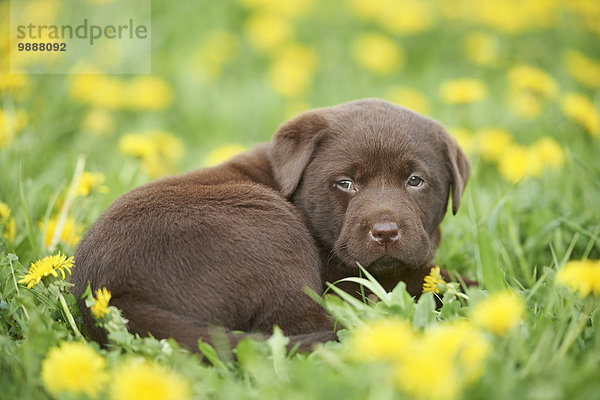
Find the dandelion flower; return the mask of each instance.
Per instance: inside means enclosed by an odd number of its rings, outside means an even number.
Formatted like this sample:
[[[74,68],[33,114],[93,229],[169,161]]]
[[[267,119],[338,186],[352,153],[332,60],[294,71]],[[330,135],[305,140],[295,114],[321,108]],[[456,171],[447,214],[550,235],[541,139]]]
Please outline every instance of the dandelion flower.
[[[6,112],[0,108],[0,149],[8,147],[11,143],[15,136],[17,134],[23,129],[27,122],[27,116],[26,112],[20,109],[14,112]]]
[[[452,128],[449,131],[454,139],[458,142],[461,148],[469,155],[473,153],[475,149],[475,141],[473,135],[466,129],[458,127]]]
[[[592,59],[577,51],[571,50],[568,50],[564,56],[567,70],[571,76],[572,76],[578,81],[592,88],[600,88],[600,60]]]
[[[568,93],[561,99],[561,108],[564,114],[584,127],[586,131],[594,136],[600,136],[600,117],[594,105],[590,99],[582,95],[575,93]]]
[[[104,174],[100,173],[94,173],[86,171],[82,173],[77,189],[77,194],[84,197],[89,195],[93,190],[97,190],[102,193],[104,193],[109,189],[101,184],[106,180]]]
[[[378,75],[389,75],[401,67],[404,60],[404,56],[402,50],[397,43],[388,37],[379,33],[367,33],[358,37],[353,44],[353,56],[358,65]]]
[[[559,14],[557,10],[560,2],[554,1],[546,1],[542,2],[532,1],[525,2],[517,0],[488,0],[474,6],[471,2],[467,2],[468,8],[462,11],[475,22],[486,25],[505,33],[513,34],[543,28],[548,28],[554,25]],[[453,1],[451,6],[455,6]]]
[[[440,289],[440,285],[445,284],[445,282],[441,275],[439,265],[431,268],[430,272],[426,277],[425,275],[424,281],[422,287],[423,292],[439,293]]]
[[[363,360],[379,359],[387,360],[396,358],[409,351],[415,339],[415,335],[410,325],[407,321],[399,319],[381,319],[367,324],[356,329],[352,333],[351,345],[352,357]]]
[[[193,57],[193,67],[195,75],[199,77],[202,81],[212,81],[220,75],[224,66],[235,58],[239,52],[240,45],[238,37],[231,32],[218,30],[209,34]]]
[[[432,7],[429,3],[416,0],[350,0],[350,9],[359,19],[373,21],[391,33],[396,34],[412,34],[422,32],[430,29],[434,22],[434,14]]]
[[[301,0],[291,1],[269,0],[237,0],[244,6],[251,9],[264,9],[278,15],[290,17],[306,15],[310,10],[314,0]]]
[[[592,294],[596,296],[600,296],[600,260],[580,260],[578,261],[569,261],[558,273],[556,279],[557,283],[568,286],[572,290],[578,294],[582,298]]]
[[[179,139],[167,132],[158,130],[141,133],[130,133],[123,135],[119,141],[119,149],[122,154],[141,159],[146,172],[150,177],[155,178],[169,173],[183,152],[183,145]]]
[[[400,1],[386,1],[379,3],[382,5],[378,10],[376,17],[376,21],[384,28],[391,33],[396,34],[413,34],[422,32],[430,29],[433,24],[433,17],[435,14],[430,3],[418,0],[404,0]]]
[[[385,6],[385,0],[350,0],[350,9],[354,14],[357,17],[363,20],[375,19],[379,13],[382,7]]]
[[[516,183],[527,177],[536,177],[540,175],[543,169],[543,165],[537,153],[525,147],[514,144],[506,149],[505,153],[499,162],[499,171],[504,178],[512,183]]]
[[[70,216],[66,218],[66,219],[59,237],[60,241],[72,247],[77,245],[80,239],[80,234],[83,228]],[[58,215],[47,220],[45,226],[44,239],[44,243],[45,247],[49,247],[58,225]],[[44,227],[43,220],[39,224],[40,228]]]
[[[21,89],[25,87],[29,83],[28,80],[27,75],[18,73],[12,74],[14,73],[8,73],[0,72],[0,91],[9,90]]]
[[[397,360],[394,376],[398,387],[412,398],[427,400],[453,400],[459,398],[465,387],[478,379],[484,370],[484,362],[491,350],[489,343],[475,327],[466,322],[457,322],[432,327],[423,334],[406,353],[406,356]]]
[[[135,110],[158,110],[167,108],[172,103],[173,95],[173,91],[170,85],[162,79],[155,76],[150,75],[146,76],[139,76],[133,79],[125,88],[126,92],[125,97],[128,108]]]
[[[111,296],[111,292],[104,288],[98,288],[95,293],[94,303],[92,307],[91,306],[91,311],[93,315],[96,319],[100,319],[104,317],[109,311],[108,307]]]
[[[164,159],[170,163],[174,163],[182,156],[183,152],[183,145],[180,139],[179,139],[172,134],[168,132],[160,130],[152,131],[147,133],[151,137],[154,142],[157,149],[157,153]]]
[[[206,167],[210,167],[215,166],[222,163],[243,152],[247,150],[245,147],[239,144],[233,143],[225,145],[216,148],[209,152],[205,158],[203,165]]]
[[[10,242],[14,241],[16,234],[16,223],[14,217],[11,216],[11,211],[8,205],[4,202],[0,202],[0,231],[5,239]]]
[[[68,257],[60,252],[56,255],[48,256],[33,263],[32,263],[27,274],[21,277],[18,283],[27,284],[27,289],[30,289],[39,283],[44,278],[49,276],[58,277],[59,273],[60,273],[62,279],[66,278],[65,270],[66,271],[71,274],[71,269],[74,265],[74,258],[72,257],[67,258]]]
[[[512,90],[509,99],[509,107],[518,116],[529,120],[533,119],[540,115],[542,108],[542,104],[538,95],[526,90]]]
[[[513,144],[513,139],[510,133],[504,129],[498,128],[487,128],[489,129],[484,129],[477,132],[477,139],[478,147],[483,159],[490,162],[498,162],[503,158],[504,154]]]
[[[139,158],[147,158],[155,156],[158,151],[152,138],[148,135],[134,133],[130,133],[122,136],[119,141],[118,146],[121,153],[127,156]]]
[[[76,75],[71,85],[69,93],[72,98],[81,102],[95,106],[99,108],[111,109],[121,109],[126,107],[126,99],[125,95],[127,87],[125,83],[118,78],[106,76],[98,73],[83,73]]]
[[[512,68],[509,73],[509,80],[513,89],[518,90],[528,90],[545,97],[551,98],[556,96],[558,92],[558,86],[553,78],[546,72],[538,68],[527,65],[521,65]]]
[[[558,168],[562,166],[564,161],[564,153],[559,143],[555,139],[548,137],[542,137],[535,142],[531,147],[531,151],[534,152],[544,165],[553,168]]]
[[[103,137],[108,136],[114,129],[114,120],[111,114],[107,110],[96,108],[87,113],[83,119],[82,124],[82,128],[90,132]]]
[[[84,393],[91,397],[96,397],[101,390],[108,377],[105,371],[105,359],[100,355],[90,346],[84,342],[62,342],[60,346],[51,348],[42,363],[41,376],[43,383],[50,393],[55,394],[63,392]]]
[[[499,52],[497,41],[492,35],[482,32],[472,32],[463,40],[463,47],[468,60],[477,65],[485,65],[483,66],[491,65],[497,61]]]
[[[263,51],[270,51],[284,43],[289,39],[293,31],[293,27],[289,20],[273,13],[263,12],[259,12],[250,16],[246,22],[244,28],[247,36],[252,45],[256,48]]]
[[[487,95],[487,88],[481,80],[465,78],[463,79],[457,79],[448,81],[443,84],[440,89],[440,93],[443,100],[450,104],[465,104],[478,102],[484,99]]]
[[[490,332],[500,335],[505,335],[508,333],[521,322],[525,308],[520,297],[511,292],[498,292],[475,305],[471,313],[472,321],[478,326]]]
[[[139,399],[152,400],[184,400],[189,398],[189,391],[187,382],[181,377],[172,372],[167,371],[155,364],[144,361],[130,360],[117,369],[114,374],[110,390],[110,400],[135,400]]]
[[[269,68],[268,75],[269,81],[272,87],[281,95],[287,97],[297,97],[305,93],[308,89],[312,80],[316,66],[316,56],[313,50],[306,46],[299,44],[289,44],[276,54],[274,61]]]
[[[417,90],[405,87],[393,87],[388,92],[386,98],[390,101],[415,111],[422,114],[428,114],[429,106],[427,99],[422,93]]]

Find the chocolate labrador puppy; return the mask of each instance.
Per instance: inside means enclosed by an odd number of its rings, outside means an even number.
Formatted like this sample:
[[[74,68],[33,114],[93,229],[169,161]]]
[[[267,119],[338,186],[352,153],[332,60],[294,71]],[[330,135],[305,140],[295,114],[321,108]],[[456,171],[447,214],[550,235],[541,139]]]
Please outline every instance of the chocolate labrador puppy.
[[[439,226],[445,214],[450,196],[455,214],[469,174],[469,162],[459,146],[439,124],[412,111],[381,100],[369,99],[306,112],[281,125],[271,141],[216,167],[162,179],[135,189],[116,200],[89,230],[77,250],[72,278],[74,294],[79,300],[89,281],[93,289],[107,287],[112,293],[111,304],[120,308],[129,321],[128,330],[161,338],[172,337],[190,349],[197,349],[198,339],[210,341],[211,326],[269,335],[275,324],[302,346],[335,338],[332,321],[325,311],[302,291],[305,287],[323,294],[324,283],[359,274],[357,262],[367,268],[389,291],[403,279],[412,295],[420,295],[422,278],[427,274],[440,239]],[[80,300],[84,320],[93,338],[102,343],[107,340]],[[232,346],[245,335],[229,334]],[[345,289],[354,294],[357,288],[346,285]]]

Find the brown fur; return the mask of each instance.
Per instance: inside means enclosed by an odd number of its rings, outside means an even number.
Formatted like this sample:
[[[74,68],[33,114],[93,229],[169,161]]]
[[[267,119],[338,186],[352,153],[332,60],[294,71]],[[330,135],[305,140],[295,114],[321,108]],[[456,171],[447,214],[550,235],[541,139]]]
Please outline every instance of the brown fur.
[[[322,294],[325,283],[358,274],[357,261],[363,265],[389,290],[404,279],[411,294],[420,295],[422,278],[428,271],[440,238],[439,225],[446,211],[449,195],[455,214],[469,173],[468,161],[454,140],[436,122],[405,109],[374,98],[306,112],[282,125],[271,141],[220,166],[151,182],[118,198],[88,231],[76,252],[72,279],[74,295],[79,298],[90,281],[92,288],[107,287],[112,293],[112,303],[124,311],[131,332],[163,338],[170,337],[195,350],[199,338],[210,341],[210,325],[268,335],[276,324],[293,340],[304,345],[335,338],[329,315],[303,292],[304,286]],[[90,314],[80,301],[85,322],[95,340],[106,342],[105,333],[96,328]],[[350,177],[359,189],[353,193],[342,191],[335,181]],[[384,232],[384,241],[372,239],[378,226],[397,226],[397,235]],[[415,173],[425,180],[423,187],[415,188],[405,183]],[[232,346],[244,335],[230,335]],[[344,288],[354,294],[357,288],[348,285]]]

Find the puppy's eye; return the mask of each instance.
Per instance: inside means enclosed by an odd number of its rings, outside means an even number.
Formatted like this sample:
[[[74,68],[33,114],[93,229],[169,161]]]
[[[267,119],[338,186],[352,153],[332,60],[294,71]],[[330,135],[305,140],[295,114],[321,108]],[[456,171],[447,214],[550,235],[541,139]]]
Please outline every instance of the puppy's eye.
[[[356,191],[356,187],[353,181],[349,179],[343,179],[335,182],[335,186],[340,189],[346,191],[350,192],[354,192]]]
[[[412,175],[407,182],[408,186],[415,187],[420,187],[422,186],[424,182],[423,179],[416,175]]]

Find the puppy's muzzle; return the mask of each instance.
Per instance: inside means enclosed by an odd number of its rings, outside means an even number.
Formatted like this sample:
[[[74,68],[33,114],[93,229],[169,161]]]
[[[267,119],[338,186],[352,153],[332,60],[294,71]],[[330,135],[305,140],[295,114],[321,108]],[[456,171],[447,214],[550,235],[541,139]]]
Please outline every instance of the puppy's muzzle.
[[[398,225],[394,222],[384,221],[386,222],[378,222],[373,225],[371,229],[368,233],[370,240],[374,241],[380,245],[388,246],[399,240],[400,234]]]

